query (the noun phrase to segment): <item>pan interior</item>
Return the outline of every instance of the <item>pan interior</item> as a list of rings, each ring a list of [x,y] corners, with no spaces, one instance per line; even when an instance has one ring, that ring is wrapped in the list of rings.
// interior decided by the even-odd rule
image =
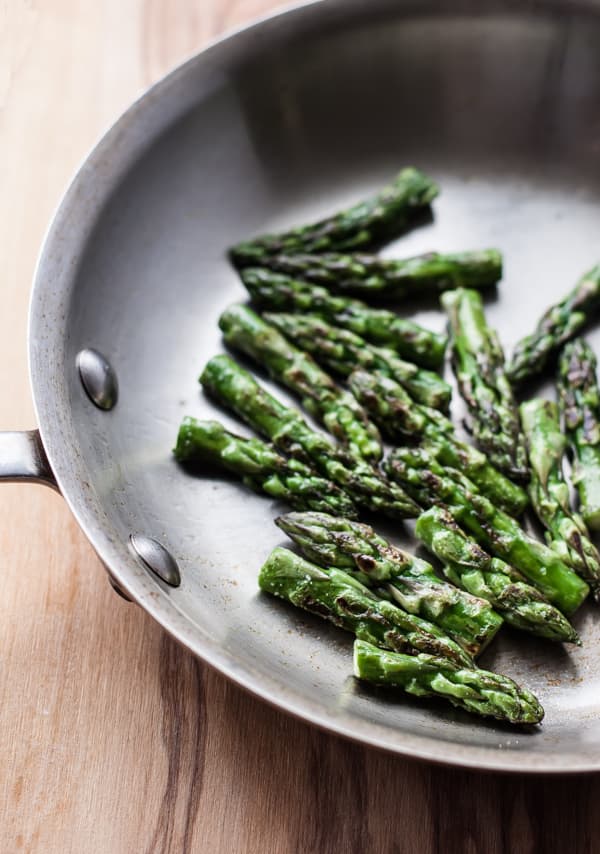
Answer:
[[[177,467],[170,454],[181,416],[218,417],[235,429],[236,423],[204,399],[196,379],[207,358],[222,350],[216,319],[227,303],[244,299],[244,291],[224,255],[228,246],[242,237],[320,217],[377,188],[405,164],[416,164],[442,184],[433,220],[385,249],[390,255],[496,246],[506,254],[506,272],[497,297],[488,300],[489,317],[508,349],[531,328],[540,312],[598,260],[600,171],[600,21],[591,14],[538,13],[434,14],[436,4],[423,4],[427,14],[415,16],[401,3],[375,16],[348,3],[346,14],[309,8],[218,46],[191,62],[139,104],[93,156],[68,195],[42,259],[32,310],[32,375],[43,434],[65,492],[102,555],[125,586],[182,640],[251,688],[305,716],[356,737],[396,750],[467,763],[536,770],[600,766],[599,618],[590,606],[575,618],[585,646],[573,652],[506,631],[482,662],[524,682],[537,693],[546,709],[546,720],[537,733],[516,733],[440,706],[378,694],[358,686],[351,677],[351,638],[257,593],[256,573],[271,548],[283,540],[271,521],[284,508],[212,473],[194,478]],[[120,398],[112,413],[97,411],[84,395],[74,368],[77,351],[91,345],[107,356],[118,374]],[[163,541],[180,563],[184,583],[172,591],[144,572],[126,550],[130,532],[143,533]],[[430,327],[442,330],[445,319],[432,303],[401,308]],[[409,543],[401,527],[381,526],[398,543]],[[81,239],[76,251],[65,234],[69,221]],[[136,156],[126,163],[124,152],[135,135]]]

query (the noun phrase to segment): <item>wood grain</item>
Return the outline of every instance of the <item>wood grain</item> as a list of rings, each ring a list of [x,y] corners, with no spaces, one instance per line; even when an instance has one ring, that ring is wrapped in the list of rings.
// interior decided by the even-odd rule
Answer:
[[[108,586],[102,568],[59,497],[41,489],[12,486],[0,490],[2,589],[0,600],[0,852],[241,852],[245,854],[300,852],[593,852],[600,846],[599,778],[522,779],[449,770],[404,761],[325,735],[252,699],[180,649],[139,609],[118,599]],[[2,367],[1,427],[22,429],[35,423],[28,388],[25,347],[27,300],[36,257],[46,225],[67,181],[94,140],[142,89],[211,37],[277,5],[269,0],[5,0],[0,3],[0,253],[3,263],[0,353]]]

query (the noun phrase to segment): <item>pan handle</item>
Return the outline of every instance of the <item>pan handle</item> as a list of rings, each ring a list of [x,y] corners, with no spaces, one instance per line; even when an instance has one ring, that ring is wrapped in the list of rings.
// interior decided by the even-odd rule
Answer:
[[[29,431],[0,431],[0,482],[27,483],[39,483],[60,492],[58,485],[47,458],[40,435],[39,430]],[[108,576],[111,585],[116,592],[128,602],[132,601],[129,597],[118,585],[107,568]]]
[[[28,482],[43,484],[59,491],[58,485],[48,462],[38,429],[30,431],[12,432],[13,431],[0,432],[0,481],[21,483]]]

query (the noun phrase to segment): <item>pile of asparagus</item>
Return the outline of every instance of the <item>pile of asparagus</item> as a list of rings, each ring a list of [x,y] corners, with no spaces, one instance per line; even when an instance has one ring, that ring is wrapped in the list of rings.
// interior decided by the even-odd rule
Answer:
[[[591,592],[600,598],[600,557],[588,529],[600,530],[600,401],[594,353],[578,334],[600,304],[600,265],[589,272],[565,299],[545,313],[534,332],[519,344],[507,365],[497,333],[487,325],[480,292],[501,280],[503,259],[496,249],[392,260],[367,253],[416,224],[439,192],[434,182],[417,169],[405,169],[375,196],[320,222],[238,244],[229,253],[255,308],[237,304],[225,310],[218,321],[228,348],[250,359],[293,395],[326,432],[313,428],[298,409],[275,398],[231,355],[215,355],[199,377],[205,392],[259,435],[250,439],[234,434],[217,422],[184,418],[174,453],[180,463],[211,463],[238,475],[247,487],[287,503],[294,510],[274,520],[302,554],[277,547],[259,571],[260,588],[355,634],[354,670],[357,678],[419,696],[438,696],[465,710],[517,724],[539,724],[544,711],[536,698],[509,678],[480,669],[475,661],[504,624],[552,641],[581,644],[569,619]],[[439,569],[387,541],[358,518],[364,513],[416,520],[415,536],[439,562]],[[424,328],[381,305],[437,292],[448,317],[449,337]],[[439,376],[448,346],[459,390],[466,404],[473,445],[462,440],[449,417],[451,387]],[[557,400],[517,400],[520,385],[553,364],[557,364]],[[529,507],[545,529],[545,544],[528,533],[519,519]],[[562,462],[569,453],[580,509],[573,508]],[[395,446],[386,455],[384,440]]]

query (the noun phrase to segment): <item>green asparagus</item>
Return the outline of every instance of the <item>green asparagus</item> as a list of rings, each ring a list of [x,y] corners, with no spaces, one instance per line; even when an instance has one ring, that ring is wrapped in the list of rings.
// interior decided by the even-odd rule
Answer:
[[[556,552],[529,536],[514,519],[496,507],[478,491],[474,484],[458,471],[444,466],[423,448],[394,450],[384,461],[384,468],[390,478],[401,484],[418,503],[427,508],[439,504],[446,506],[459,524],[468,530],[483,547],[518,570],[564,613],[571,614],[580,606],[589,592],[588,585],[562,561]]]
[[[587,526],[594,531],[600,531],[600,392],[597,379],[597,364],[595,354],[585,340],[579,338],[566,345],[560,356],[558,380],[559,402],[567,435],[569,439],[573,458],[573,481],[578,491],[580,512]]]
[[[231,250],[231,256],[234,263],[239,267],[260,264],[272,255],[302,252],[346,251],[361,247],[369,247],[397,236],[407,229],[426,210],[439,191],[437,185],[423,173],[413,168],[406,168],[399,173],[391,184],[384,187],[379,193],[349,208],[315,223],[295,228],[282,234],[267,234],[234,246]]]
[[[392,545],[366,524],[318,512],[288,513],[276,519],[276,523],[299,547],[306,558],[322,566],[340,568],[369,588],[383,585],[402,608],[433,623],[452,637],[473,656],[478,655],[492,639],[502,624],[502,620],[483,599],[470,595],[443,581],[436,574],[430,564]]]
[[[448,254],[430,253],[406,259],[387,259],[375,255],[326,253],[318,254],[295,253],[288,255],[274,255],[264,259],[263,264],[271,270],[323,286],[332,291],[357,294],[370,300],[378,298],[390,300],[400,300],[459,287],[486,288],[495,285],[502,276],[502,256],[497,249]]]
[[[367,370],[378,370],[395,379],[417,402],[447,412],[451,397],[451,388],[437,373],[418,368],[413,364],[402,360],[394,350],[369,345],[364,339],[352,332],[332,325],[316,316],[279,313],[265,313],[265,319],[299,347],[314,356],[316,360],[339,375],[346,377],[359,366]]]
[[[452,363],[460,391],[470,413],[470,427],[477,445],[484,451],[492,464],[512,479],[523,482],[528,480],[527,456],[524,438],[520,427],[518,410],[511,386],[505,372],[503,350],[496,332],[486,324],[481,296],[477,291],[462,288],[443,294],[441,301],[448,315],[451,335]]]
[[[416,616],[409,614],[390,602],[379,599],[362,584],[343,571],[333,568],[322,568],[283,548],[275,548],[260,570],[259,585],[262,590],[285,600],[298,607],[322,617],[362,639],[392,650],[414,653],[423,652],[441,656],[461,665],[473,666],[472,658],[466,651],[436,626]]]
[[[220,466],[241,477],[245,485],[257,492],[263,492],[272,497],[286,502],[296,509],[340,513],[356,518],[357,512],[351,499],[341,488],[319,476],[307,465],[295,459],[286,459],[277,452],[273,446],[255,438],[247,439],[231,433],[216,421],[202,421],[186,416],[180,427],[174,454],[181,463],[206,462]]]
[[[546,541],[558,553],[563,561],[588,582],[596,597],[600,597],[600,555],[591,540],[583,519],[570,509],[569,490],[562,471],[562,463],[566,450],[566,439],[560,428],[558,405],[552,401],[537,398],[521,404],[521,419],[527,440],[531,471],[530,493],[532,504],[540,521],[547,528]]]
[[[404,359],[426,368],[439,369],[443,363],[447,339],[445,335],[433,332],[388,310],[370,307],[358,300],[330,293],[326,288],[293,279],[267,269],[250,267],[241,271],[241,277],[254,303],[262,309],[303,313],[309,312],[363,337],[371,343],[390,347]]]
[[[517,384],[542,372],[555,352],[565,343],[579,333],[595,314],[600,304],[600,263],[583,276],[572,291],[560,302],[548,309],[541,318],[534,332],[521,340],[516,346],[512,359],[507,368],[508,377],[513,384]]]
[[[424,654],[412,656],[384,650],[361,639],[354,641],[354,673],[357,678],[376,685],[399,688],[414,696],[432,696],[446,699],[453,705],[475,714],[492,717],[518,725],[537,724],[543,719],[544,710],[535,696],[505,676],[478,669],[467,669],[458,667],[443,659]]]
[[[259,317],[255,312],[243,305],[235,305],[229,307],[220,317],[219,324],[227,344],[243,352],[268,370],[272,377],[299,395],[304,407],[310,414],[319,419],[333,436],[349,447],[350,451],[357,456],[375,462],[381,459],[383,451],[378,430],[351,393],[338,387],[327,373],[320,368],[312,357],[290,343],[282,334]]]
[[[557,641],[566,641],[580,644],[577,633],[558,609],[551,605],[538,590],[526,583],[521,575],[514,568],[497,558],[493,558],[461,529],[450,512],[443,507],[432,507],[420,516],[416,525],[416,535],[443,564],[443,573],[448,580],[473,594],[490,602],[509,624],[538,636]]]
[[[527,494],[521,487],[513,483],[491,465],[481,452],[459,439],[451,421],[437,410],[414,403],[405,390],[394,380],[376,371],[368,372],[360,369],[353,372],[348,379],[350,389],[385,435],[393,441],[417,440],[422,443],[444,464],[460,470],[473,481],[482,493],[511,515],[520,516],[528,502]]]
[[[349,493],[358,505],[373,511],[379,511],[396,518],[415,518],[420,510],[399,486],[390,483],[374,468],[364,461],[355,458],[323,434],[311,429],[298,411],[284,405],[265,391],[250,374],[228,356],[222,355],[211,358],[199,379],[205,390],[236,414],[252,428],[272,441],[276,447],[284,453],[313,467],[324,477],[332,481]]]

